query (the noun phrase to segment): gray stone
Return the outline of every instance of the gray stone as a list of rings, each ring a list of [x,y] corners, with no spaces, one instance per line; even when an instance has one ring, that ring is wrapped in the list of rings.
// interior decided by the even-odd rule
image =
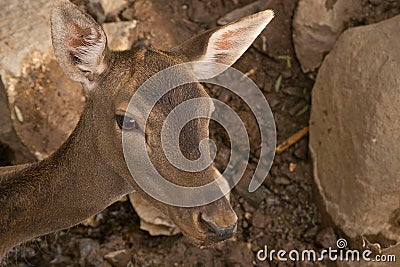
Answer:
[[[124,250],[120,250],[108,253],[104,257],[112,266],[117,267],[126,267],[129,263],[131,261],[132,255],[130,251],[126,249],[122,249]]]
[[[21,0],[8,2],[0,0],[0,4],[4,7],[5,12],[0,13],[0,21],[2,25],[0,33],[5,38],[0,38],[0,72],[2,80],[0,84],[0,132],[0,142],[9,146],[16,156],[13,163],[22,163],[45,158],[61,146],[75,127],[83,107],[85,99],[81,85],[69,79],[64,73],[56,61],[53,52],[51,41],[49,16],[51,3],[47,1],[31,1]],[[129,22],[109,23],[103,25],[109,41],[109,47],[113,50],[122,50],[129,49],[134,41],[132,31],[136,26],[136,21]],[[10,17],[22,17],[26,18],[22,20],[11,20]]]
[[[312,95],[312,106],[310,124],[310,146],[314,167],[314,178],[325,206],[333,221],[346,235],[353,239],[363,236],[381,236],[389,240],[400,241],[398,219],[395,218],[399,213],[400,178],[400,74],[400,37],[399,33],[400,15],[393,18],[374,25],[354,28],[343,33],[332,51],[325,59],[319,71]]]
[[[226,14],[222,17],[218,19],[217,23],[220,25],[224,25],[231,22],[261,11],[267,9],[271,4],[271,0],[259,0],[244,6],[236,9]]]
[[[334,231],[332,227],[329,227],[322,230],[317,234],[316,238],[316,242],[321,246],[324,248],[330,248],[328,247],[335,248],[337,244],[337,239],[335,235]]]
[[[333,5],[329,5],[330,0],[300,0],[293,21],[293,37],[296,54],[299,61],[304,72],[312,71],[319,67],[325,54],[331,50],[336,40],[344,29],[345,24],[361,6],[361,0],[335,0]]]
[[[0,37],[0,66],[2,78],[4,79],[3,70],[6,70],[14,76],[21,76],[21,62],[30,54],[32,50],[46,52],[51,49],[50,28],[49,12],[52,2],[44,0],[31,1],[27,0],[12,1],[0,0],[0,5],[2,8],[2,12],[0,12]],[[16,18],[24,18],[22,19],[14,19]]]
[[[106,16],[108,16],[117,15],[119,12],[123,10],[123,8],[127,6],[127,4],[128,4],[126,0],[100,0],[100,2]]]
[[[101,256],[99,252],[100,248],[99,242],[95,240],[88,238],[84,238],[80,240],[79,246],[80,258],[79,260],[80,266],[97,266],[103,261]]]
[[[136,28],[137,23],[136,19],[132,21],[123,22],[107,23],[103,24],[102,26],[108,38],[108,45],[111,50],[121,51],[125,50],[129,50],[134,42],[132,31]]]

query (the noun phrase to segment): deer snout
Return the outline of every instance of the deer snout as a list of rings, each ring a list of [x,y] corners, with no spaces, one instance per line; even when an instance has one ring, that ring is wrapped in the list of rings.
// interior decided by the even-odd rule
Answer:
[[[231,209],[227,213],[223,215],[216,212],[214,214],[210,214],[204,213],[200,214],[200,222],[209,230],[206,234],[207,238],[211,241],[216,242],[227,240],[233,236],[236,230],[237,222],[238,219],[234,211]]]

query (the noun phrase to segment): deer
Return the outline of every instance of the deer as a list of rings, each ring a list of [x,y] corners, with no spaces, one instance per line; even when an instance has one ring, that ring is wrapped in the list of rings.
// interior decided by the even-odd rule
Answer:
[[[135,191],[153,206],[165,214],[179,227],[183,234],[197,244],[214,244],[231,238],[235,233],[238,219],[228,199],[224,197],[206,205],[191,207],[179,207],[166,204],[151,197],[136,184],[125,163],[121,143],[122,132],[138,130],[137,121],[126,113],[127,103],[140,85],[158,71],[183,62],[217,62],[229,67],[241,57],[274,16],[273,11],[265,10],[217,28],[206,31],[188,40],[169,51],[163,51],[144,46],[136,47],[126,51],[111,51],[107,45],[107,38],[102,28],[94,19],[67,0],[58,0],[51,9],[51,35],[55,56],[64,72],[73,80],[81,83],[87,94],[85,106],[76,127],[62,146],[46,159],[33,163],[0,168],[0,261],[13,247],[38,237],[69,228],[100,212],[123,196]],[[159,101],[150,115],[149,122],[143,130],[149,150],[149,156],[154,164],[169,181],[189,187],[212,182],[219,174],[212,165],[199,172],[188,173],[169,166],[163,156],[160,135],[161,126],[168,112],[183,101],[200,97],[210,97],[200,83],[184,85],[168,93],[168,101]],[[196,159],[199,155],[197,147],[200,141],[209,137],[209,119],[198,119],[192,121],[182,130],[181,151],[190,160]]]

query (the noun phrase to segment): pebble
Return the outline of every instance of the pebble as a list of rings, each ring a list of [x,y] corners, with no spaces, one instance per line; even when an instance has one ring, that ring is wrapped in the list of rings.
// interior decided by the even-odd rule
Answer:
[[[282,92],[290,96],[301,97],[303,97],[304,93],[303,95],[303,89],[298,87],[286,87],[282,89]]]
[[[65,256],[63,255],[59,255],[57,256],[53,259],[50,262],[50,263],[55,265],[64,266],[70,263],[71,261],[71,257]]]
[[[112,266],[117,267],[123,267],[127,266],[130,261],[131,261],[132,255],[130,251],[126,249],[122,249],[117,251],[111,252],[105,255],[104,257]]]
[[[382,2],[382,0],[369,0],[369,4],[370,3],[373,5],[380,5]]]
[[[307,103],[303,100],[302,100],[298,102],[291,107],[290,107],[288,111],[291,116],[296,116],[300,110],[304,108],[304,107]]]
[[[81,266],[94,265],[96,266],[100,264],[103,260],[100,254],[99,255],[100,246],[99,242],[95,240],[88,238],[82,238],[79,244],[80,258],[79,262]]]
[[[114,14],[116,14],[124,8],[127,4],[128,3],[124,0],[100,0],[100,2],[106,16]]]
[[[82,258],[86,257],[92,250],[99,250],[100,248],[99,242],[89,238],[82,238],[79,245],[80,254]]]
[[[310,228],[305,232],[303,236],[305,237],[303,238],[308,238],[312,239],[317,235],[318,231],[318,226],[316,226],[311,228]]]
[[[288,178],[284,177],[278,177],[274,180],[275,184],[282,185],[286,185],[290,184],[290,180]]]
[[[125,9],[122,13],[122,17],[125,19],[130,21],[134,19],[134,15],[135,13],[133,9],[132,8],[129,8]]]
[[[253,215],[252,221],[252,225],[257,228],[264,228],[265,224],[264,216],[265,216],[262,211],[263,210],[257,210]]]
[[[304,140],[300,140],[296,146],[294,153],[294,154],[297,158],[305,160],[306,158],[307,160],[308,148],[307,143],[307,139],[302,139]]]
[[[335,247],[337,242],[336,237],[334,231],[332,227],[327,227],[329,228],[325,228],[318,233],[316,237],[316,242],[321,246],[325,248],[331,247]]]
[[[285,69],[287,70],[285,70],[281,72],[282,76],[284,79],[288,79],[292,77],[292,73],[291,70]]]
[[[267,8],[268,1],[263,0],[259,0],[255,2],[254,2],[242,7],[235,9],[232,11],[219,18],[217,23],[220,25],[224,25],[235,20],[239,19],[252,14],[256,13],[261,10],[263,10]]]
[[[99,226],[100,224],[100,220],[98,220],[96,215],[94,215],[90,217],[89,218],[82,222],[82,226],[83,225],[86,227],[90,226],[91,227],[95,228]]]

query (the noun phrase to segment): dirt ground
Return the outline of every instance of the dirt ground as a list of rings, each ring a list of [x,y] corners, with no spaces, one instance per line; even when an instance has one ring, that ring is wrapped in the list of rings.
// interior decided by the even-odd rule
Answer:
[[[232,204],[239,218],[238,231],[233,239],[211,248],[199,248],[181,235],[170,237],[153,237],[139,229],[139,218],[128,202],[117,202],[96,216],[101,223],[96,227],[86,227],[82,225],[37,239],[20,247],[7,259],[7,266],[110,266],[103,258],[105,254],[120,249],[129,249],[131,266],[318,266],[314,263],[302,262],[298,263],[280,262],[276,259],[271,262],[262,262],[256,259],[256,253],[266,245],[271,249],[297,250],[312,249],[318,250],[330,245],[334,246],[340,233],[329,226],[329,221],[319,210],[318,198],[314,190],[307,138],[301,140],[282,154],[276,156],[271,171],[260,190],[253,194],[246,193],[243,189],[257,163],[260,139],[256,122],[248,109],[238,97],[220,88],[206,86],[210,95],[232,106],[244,120],[248,129],[252,150],[250,163],[242,184],[232,193]],[[234,66],[253,79],[263,92],[269,102],[276,121],[278,144],[308,124],[311,91],[316,73],[303,74],[296,59],[292,39],[292,19],[298,0],[271,0],[270,8],[274,9],[277,15],[271,25]],[[154,1],[130,0],[129,7],[114,15],[105,17],[99,5],[81,1],[75,1],[101,22],[121,21],[134,19],[151,24],[151,28],[138,33],[136,42],[167,49],[195,34],[216,26],[216,21],[225,14],[252,1],[248,0],[180,0],[174,1],[160,0]],[[373,23],[400,13],[400,1],[365,1],[363,3],[363,11],[349,23],[348,27]],[[211,134],[218,146],[216,165],[222,172],[229,159],[229,140],[221,127],[211,123]],[[0,160],[3,165],[9,164],[12,152],[0,144]],[[283,78],[280,88],[274,88],[279,75]],[[332,266],[327,263],[320,263],[320,266]],[[291,58],[289,64],[284,58]]]

